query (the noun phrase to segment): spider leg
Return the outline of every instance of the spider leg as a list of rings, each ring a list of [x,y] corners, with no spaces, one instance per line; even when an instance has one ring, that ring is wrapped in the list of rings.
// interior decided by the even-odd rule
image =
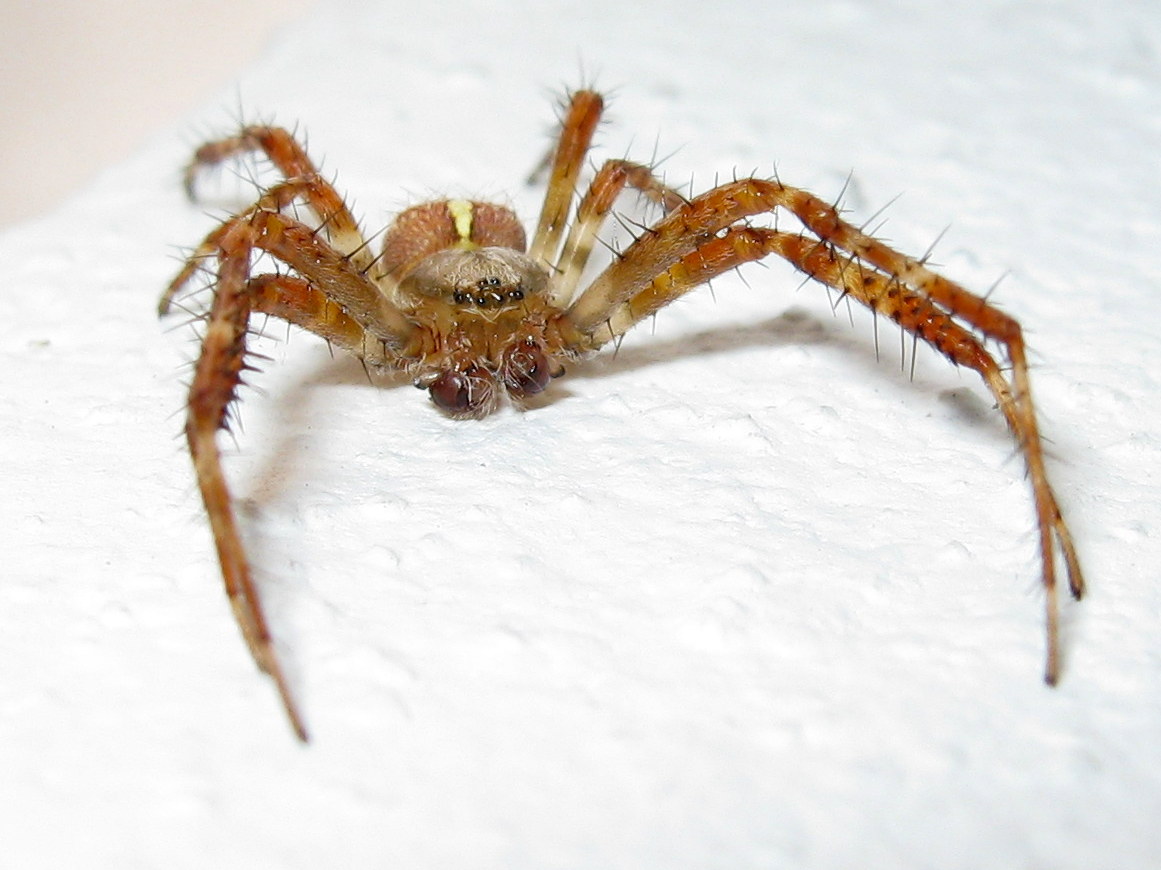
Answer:
[[[278,211],[259,207],[267,197],[279,198],[292,192],[298,183],[292,181],[275,187],[251,210],[227,221],[210,233],[189,258],[163,295],[159,313],[166,313],[171,299],[209,257],[220,257],[230,246],[227,242],[241,234],[250,239],[249,251],[259,250],[270,254],[304,278],[320,298],[324,298],[384,346],[392,356],[408,355],[420,331],[363,272],[350,258],[319,237],[316,230]],[[326,335],[326,324],[316,324],[304,315],[303,320],[288,318],[307,329]],[[334,336],[334,340],[346,347],[341,338]]]
[[[319,224],[325,226],[327,238],[335,248],[352,256],[361,268],[369,266],[372,257],[357,223],[344,200],[331,183],[323,178],[301,144],[284,128],[261,125],[250,125],[242,128],[236,135],[204,144],[199,147],[184,174],[185,188],[191,199],[195,199],[195,179],[203,169],[244,153],[259,151],[271,161],[287,181],[294,181]]]
[[[252,307],[248,286],[252,243],[243,224],[236,224],[220,238],[221,252],[216,289],[207,320],[205,335],[189,393],[188,415],[185,430],[199,488],[212,529],[226,591],[241,632],[258,667],[272,678],[297,737],[304,742],[310,739],[274,649],[272,638],[239,533],[216,439],[218,429],[229,428],[228,414],[247,366],[245,344]]]
[[[559,307],[565,307],[571,301],[585,266],[591,254],[599,232],[618,197],[626,187],[634,188],[659,205],[668,213],[688,202],[683,196],[663,183],[649,166],[619,159],[605,161],[596,174],[578,207],[577,214],[564,243],[557,266],[550,301]]]
[[[1071,595],[1079,600],[1086,590],[1075,546],[1047,477],[1040,434],[1031,395],[1022,334],[1018,324],[981,298],[905,258],[873,239],[873,244],[894,256],[877,256],[881,262],[905,266],[906,280],[897,272],[868,273],[857,258],[842,256],[826,245],[795,235],[781,237],[775,244],[769,236],[765,246],[789,260],[801,270],[893,319],[905,330],[928,343],[955,364],[971,368],[979,374],[992,393],[1024,455],[1033,492],[1046,603],[1048,639],[1045,678],[1050,685],[1058,681],[1060,669],[1059,612],[1056,589],[1056,546],[1064,560]],[[1012,367],[1011,380],[976,336],[956,319],[1003,344]],[[930,289],[933,282],[939,284],[938,293]],[[937,297],[945,301],[935,305]]]
[[[349,260],[309,227],[276,210],[257,209],[230,220],[209,234],[192,259],[213,254],[219,263],[201,349],[189,391],[186,431],[198,485],[211,525],[226,590],[243,636],[259,668],[272,677],[297,736],[306,741],[307,733],[274,650],[269,629],[239,534],[217,442],[217,431],[229,428],[229,414],[246,369],[246,342],[251,314],[257,311],[281,317],[350,350],[372,364],[397,363],[421,340],[420,333]],[[265,251],[297,274],[251,276],[252,260],[256,251]],[[294,191],[297,182],[287,182],[267,194],[273,201]],[[189,263],[174,282],[180,285],[190,272]]]
[[[1085,587],[1075,547],[1047,477],[1030,390],[1023,342],[1018,324],[984,300],[844,222],[834,208],[810,194],[775,182],[748,179],[721,186],[683,205],[646,232],[575,301],[562,318],[562,337],[577,351],[591,350],[619,337],[632,326],[685,293],[730,269],[773,253],[786,259],[801,271],[897,322],[903,329],[934,347],[954,363],[977,370],[994,396],[1025,457],[1034,496],[1047,614],[1047,659],[1044,679],[1054,685],[1060,671],[1059,624],[1055,566],[1056,546],[1064,558],[1071,594],[1080,599]],[[791,210],[814,236],[736,224],[746,218],[778,207]],[[1013,368],[1010,381],[970,329],[1003,343]]]
[[[162,316],[168,313],[173,300],[185,285],[189,282],[205,260],[216,256],[220,248],[220,240],[231,224],[227,221],[211,232],[193,252],[188,256],[182,269],[166,288],[159,302],[158,313]],[[239,214],[238,218],[251,216],[261,211],[281,212],[302,195],[308,184],[305,180],[296,179],[278,184],[266,190],[252,206]]]
[[[603,109],[603,99],[595,91],[581,90],[572,94],[563,118],[557,145],[553,153],[551,174],[537,227],[528,254],[536,261],[554,262],[575,194],[576,185]]]
[[[391,353],[386,342],[376,337],[347,314],[312,283],[298,276],[268,273],[253,277],[246,288],[254,311],[277,317],[322,337],[330,344],[348,351],[370,366],[382,368],[396,364],[399,358]]]

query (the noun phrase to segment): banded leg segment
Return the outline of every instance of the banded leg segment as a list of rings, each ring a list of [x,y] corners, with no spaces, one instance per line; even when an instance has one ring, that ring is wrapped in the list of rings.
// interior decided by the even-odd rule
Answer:
[[[901,328],[926,342],[955,364],[971,368],[981,376],[1018,441],[1028,467],[1038,524],[1042,579],[1046,594],[1047,646],[1045,680],[1054,685],[1060,673],[1059,619],[1055,567],[1056,548],[1064,559],[1071,593],[1078,599],[1084,594],[1084,581],[1073,542],[1047,477],[1018,325],[979,297],[938,275],[936,292],[929,292],[930,271],[845,224],[826,230],[824,212],[806,216],[827,235],[817,239],[804,234],[742,225],[715,230],[689,251],[670,243],[664,221],[625,252],[623,259],[639,277],[636,292],[607,310],[604,322],[571,339],[578,347],[595,348],[615,338],[688,291],[739,265],[776,253],[803,272],[898,323]],[[701,220],[708,228],[714,225],[705,213],[729,215],[730,209],[712,207],[713,193],[694,201],[671,220]],[[973,332],[973,328],[1003,344],[1013,368],[1010,380]],[[899,265],[907,278],[878,265]],[[861,251],[873,251],[878,263],[862,259]],[[992,331],[993,322],[1003,326]]]
[[[222,224],[208,235],[187,258],[183,267],[166,288],[159,302],[158,313],[162,316],[168,314],[174,299],[197,272],[203,262],[216,257],[220,250],[222,237],[228,232],[233,222],[250,218],[262,211],[278,213],[286,209],[295,201],[300,198],[311,184],[303,179],[295,179],[274,186],[266,190],[252,206],[234,218]]]
[[[926,269],[919,261],[906,257],[842,219],[836,208],[813,194],[775,181],[750,178],[724,184],[693,199],[644,232],[624,254],[607,268],[569,308],[570,319],[581,331],[595,330],[622,303],[631,298],[657,276],[714,237],[747,218],[784,211],[794,214],[819,243],[836,249],[916,290],[994,339],[1006,343],[1020,327],[980,297]]]
[[[663,208],[666,214],[686,204],[687,200],[676,191],[663,183],[648,166],[624,160],[613,159],[605,162],[594,177],[588,190],[579,204],[576,217],[563,246],[557,267],[551,302],[558,307],[565,307],[571,301],[585,266],[591,254],[599,232],[620,194],[628,187],[632,187]]]
[[[572,95],[564,116],[557,145],[553,154],[551,173],[538,225],[529,250],[530,256],[537,261],[550,263],[555,261],[559,244],[564,231],[575,195],[576,186],[603,110],[603,99],[595,91],[581,90]]]
[[[399,358],[390,352],[385,342],[376,338],[308,281],[292,275],[263,274],[250,279],[248,291],[254,311],[274,316],[307,330],[323,338],[329,343],[350,352],[371,366],[383,368],[395,364]]]
[[[345,255],[332,248],[309,227],[276,210],[258,209],[228,221],[208,236],[195,257],[215,256],[218,262],[213,298],[206,316],[205,333],[189,393],[186,433],[198,484],[212,529],[226,590],[241,631],[259,668],[271,676],[296,734],[306,741],[306,729],[274,650],[269,628],[242,544],[217,442],[217,432],[228,427],[229,412],[246,369],[246,341],[253,312],[276,315],[355,352],[371,363],[396,362],[402,350],[422,341],[418,328],[403,317]],[[295,275],[269,274],[251,277],[252,259],[261,250],[292,269]],[[199,260],[191,258],[167,295],[187,279]],[[297,182],[286,182],[267,195],[277,198],[279,191],[294,192]]]
[[[350,258],[333,248],[310,227],[278,211],[256,207],[249,212],[231,219],[209,234],[199,246],[163,295],[160,312],[165,313],[173,296],[208,257],[224,257],[224,252],[237,246],[231,241],[242,235],[249,239],[248,253],[264,251],[290,268],[309,285],[317,299],[307,307],[319,307],[323,298],[381,343],[394,355],[406,354],[418,337],[418,328],[399,311],[375,284],[360,271]],[[317,324],[302,309],[299,316],[286,317],[298,325],[327,337],[326,322]],[[268,197],[288,195],[297,187],[296,182],[288,182],[268,191]]]
[[[230,494],[223,472],[217,440],[218,430],[228,428],[228,414],[247,366],[245,344],[252,307],[248,289],[251,243],[246,225],[242,224],[223,235],[217,287],[208,317],[202,348],[191,383],[185,432],[193,460],[198,485],[210,523],[228,597],[240,630],[258,667],[272,678],[298,739],[308,741],[308,734],[274,649],[272,637],[238,530]]]
[[[344,200],[331,183],[323,178],[304,149],[287,129],[271,126],[251,125],[242,128],[235,136],[203,144],[196,152],[184,175],[185,188],[191,199],[195,199],[196,177],[203,168],[216,165],[236,156],[250,152],[262,152],[288,181],[293,181],[333,246],[353,259],[360,269],[368,268],[373,259],[357,223]]]
[[[1056,588],[1056,550],[1063,556],[1070,593],[1078,600],[1084,595],[1085,585],[1074,543],[1048,480],[1041,439],[1031,394],[1022,333],[1017,322],[979,297],[872,239],[877,259],[884,264],[905,266],[897,273],[868,273],[859,259],[843,256],[826,246],[798,235],[782,240],[776,251],[803,271],[848,294],[899,323],[902,328],[924,340],[954,363],[976,370],[991,391],[1024,455],[1032,488],[1037,524],[1048,633],[1045,680],[1054,686],[1060,675],[1059,610]],[[1011,365],[1010,380],[979,340],[961,322],[1003,345]]]

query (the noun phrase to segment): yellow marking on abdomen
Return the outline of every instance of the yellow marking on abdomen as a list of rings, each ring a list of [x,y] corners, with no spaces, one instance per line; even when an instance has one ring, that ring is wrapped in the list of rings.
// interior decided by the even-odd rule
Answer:
[[[458,237],[456,247],[468,249],[478,247],[471,239],[474,215],[474,206],[471,201],[460,199],[447,200],[446,207],[453,221],[455,231]]]

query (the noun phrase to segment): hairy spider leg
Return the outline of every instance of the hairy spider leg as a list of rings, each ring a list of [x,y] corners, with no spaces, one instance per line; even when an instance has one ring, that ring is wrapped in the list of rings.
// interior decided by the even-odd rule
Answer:
[[[385,368],[401,364],[399,357],[391,352],[389,343],[365,328],[311,282],[297,276],[267,273],[251,277],[247,288],[254,311],[279,318],[322,337],[331,345],[350,352],[369,366],[376,368]]]
[[[560,306],[567,305],[571,300],[600,231],[617,198],[626,187],[633,187],[668,212],[685,203],[686,199],[659,179],[649,166],[622,159],[607,160],[596,173],[582,199],[562,248],[560,241],[569,222],[569,213],[576,194],[577,183],[603,111],[603,99],[597,92],[580,89],[571,95],[560,125],[557,144],[545,160],[552,168],[539,221],[528,253],[535,260],[555,265],[551,303]]]
[[[251,310],[251,298],[247,292],[253,239],[247,224],[236,223],[222,236],[217,285],[208,318],[201,354],[197,362],[189,393],[188,414],[185,430],[195,469],[197,481],[211,526],[228,598],[244,638],[258,667],[272,678],[298,739],[308,741],[308,734],[275,651],[268,625],[237,528],[230,492],[223,473],[217,439],[217,430],[229,427],[228,414],[247,366],[245,344]]]
[[[597,349],[686,292],[739,265],[776,253],[810,276],[896,321],[904,330],[920,338],[953,362],[977,370],[996,400],[1024,455],[1033,491],[1046,602],[1047,638],[1046,682],[1056,684],[1060,674],[1059,622],[1055,566],[1056,546],[1064,558],[1071,595],[1081,599],[1085,586],[1073,541],[1047,477],[1029,384],[1023,343],[1018,324],[982,298],[931,271],[842,220],[833,206],[806,192],[774,182],[750,178],[721,186],[688,202],[645,232],[565,312],[566,338],[576,349]],[[794,213],[814,236],[735,224],[747,218],[782,207]],[[1011,383],[975,336],[957,320],[1005,346],[1013,371]]]
[[[186,259],[182,269],[170,283],[160,299],[158,307],[159,315],[163,316],[168,313],[173,300],[181,290],[195,275],[205,260],[215,257],[219,251],[221,238],[228,231],[231,221],[248,218],[261,211],[280,212],[302,197],[310,189],[312,182],[308,179],[293,179],[278,184],[264,191],[254,204],[207,235]]]
[[[258,210],[233,219],[214,231],[198,250],[212,246],[219,260],[213,298],[207,317],[203,342],[190,387],[186,433],[199,487],[210,522],[226,588],[238,624],[258,666],[273,679],[296,734],[305,741],[308,735],[274,650],[263,608],[238,531],[216,437],[219,430],[229,427],[229,414],[246,369],[246,343],[252,311],[277,315],[353,351],[372,362],[389,360],[395,365],[415,341],[418,330],[395,309],[345,255],[332,248],[309,227],[276,211]],[[277,275],[249,276],[253,251],[261,249],[294,270],[300,277]]]
[[[204,169],[248,152],[262,152],[287,180],[301,185],[299,190],[333,247],[352,257],[360,268],[368,268],[373,258],[361,231],[346,202],[330,182],[323,178],[302,145],[285,128],[250,124],[233,136],[207,143],[199,147],[184,174],[185,189],[190,198],[194,200],[196,177]]]
[[[603,98],[593,91],[581,90],[572,94],[561,124],[558,142],[553,153],[552,167],[538,225],[528,252],[534,260],[548,264],[555,262],[561,237],[567,224],[579,177],[603,110]]]
[[[557,267],[550,299],[553,304],[562,307],[567,306],[572,299],[601,229],[616,200],[626,187],[633,187],[668,213],[687,202],[683,196],[663,183],[649,166],[621,159],[613,159],[605,162],[595,175],[578,207],[576,215],[563,246]]]

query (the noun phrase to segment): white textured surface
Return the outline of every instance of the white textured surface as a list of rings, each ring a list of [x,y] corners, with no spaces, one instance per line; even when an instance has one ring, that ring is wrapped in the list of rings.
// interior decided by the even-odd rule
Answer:
[[[446,421],[412,388],[379,389],[307,335],[262,345],[275,360],[243,405],[240,449],[229,465],[282,645],[316,740],[308,749],[294,743],[270,687],[249,661],[228,610],[178,432],[182,361],[194,353],[185,331],[157,325],[152,304],[175,265],[172,246],[195,242],[212,221],[182,200],[177,170],[202,134],[229,128],[233,91],[51,216],[0,236],[0,468],[4,474],[0,655],[0,861],[8,867],[1006,868],[1154,867],[1161,859],[1158,433],[1161,19],[1148,3],[974,3],[969,11],[893,3],[585,3],[511,3],[503,15],[463,2],[454,14],[407,4],[329,3],[239,78],[244,111],[301,126],[372,228],[410,200],[433,193],[509,196],[530,222],[540,193],[519,183],[545,147],[550,89],[589,78],[617,93],[601,139],[609,154],[665,152],[671,181],[759,170],[834,196],[855,169],[848,206],[865,218],[902,190],[882,234],[917,254],[949,223],[935,256],[948,274],[982,290],[1008,270],[997,298],[1027,325],[1038,366],[1033,380],[1054,457],[1050,471],[1072,520],[1093,589],[1089,601],[1067,610],[1068,669],[1057,691],[1041,685],[1042,627],[1028,493],[1008,437],[976,380],[921,352],[914,382],[900,369],[898,339],[883,326],[877,365],[869,318],[830,315],[825,295],[774,263],[673,307],[611,355],[573,372],[543,409],[464,425]]]

